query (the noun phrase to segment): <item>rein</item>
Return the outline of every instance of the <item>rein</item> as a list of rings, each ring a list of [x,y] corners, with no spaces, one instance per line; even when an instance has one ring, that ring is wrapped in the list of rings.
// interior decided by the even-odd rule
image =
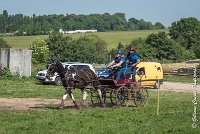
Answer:
[[[53,70],[52,68],[50,72],[49,68],[53,65],[51,65],[48,69],[49,74],[52,75],[54,70],[55,70],[56,66],[54,64],[53,68]]]
[[[63,71],[59,73],[58,73],[60,77],[64,72],[64,78],[66,74],[67,73],[65,69],[64,71]]]

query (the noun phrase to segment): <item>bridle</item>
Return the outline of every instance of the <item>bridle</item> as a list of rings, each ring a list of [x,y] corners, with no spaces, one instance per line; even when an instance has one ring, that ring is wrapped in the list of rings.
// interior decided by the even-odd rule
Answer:
[[[48,73],[50,77],[51,76],[56,72],[54,71],[57,67],[56,66],[56,64],[51,64],[48,69],[47,71],[47,75]],[[51,68],[51,69],[50,70],[50,68]]]

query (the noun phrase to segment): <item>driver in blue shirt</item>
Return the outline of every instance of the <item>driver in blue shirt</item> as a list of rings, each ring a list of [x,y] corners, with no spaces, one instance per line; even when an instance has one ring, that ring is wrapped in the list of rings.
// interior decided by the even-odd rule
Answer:
[[[117,54],[114,60],[110,63],[109,64],[107,67],[109,67],[107,68],[112,67],[113,68],[118,67],[118,69],[109,75],[108,78],[111,78],[116,75],[115,80],[118,81],[119,81],[121,76],[124,72],[126,68],[126,60],[123,56],[122,58],[123,52],[122,50],[117,50]]]
[[[126,59],[127,57],[128,62],[127,66],[128,64],[128,69],[129,67],[132,73],[133,73],[133,77],[132,78],[133,82],[137,81],[135,80],[136,68],[137,64],[141,63],[140,62],[139,58],[135,51],[136,51],[136,48],[135,47],[131,47],[129,50],[129,54],[128,52]]]

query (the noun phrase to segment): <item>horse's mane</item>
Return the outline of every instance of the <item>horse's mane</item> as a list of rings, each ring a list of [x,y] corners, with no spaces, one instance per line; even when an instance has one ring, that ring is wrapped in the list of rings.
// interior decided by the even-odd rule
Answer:
[[[59,71],[59,73],[65,72],[66,71],[63,66],[62,63],[58,62],[56,62],[56,65]]]

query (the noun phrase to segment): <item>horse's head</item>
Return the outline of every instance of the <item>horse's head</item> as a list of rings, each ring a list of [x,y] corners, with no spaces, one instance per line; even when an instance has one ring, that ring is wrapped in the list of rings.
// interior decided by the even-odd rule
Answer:
[[[56,62],[52,63],[48,66],[46,77],[47,79],[51,79],[49,78],[54,75],[55,71],[56,73],[58,69]]]

